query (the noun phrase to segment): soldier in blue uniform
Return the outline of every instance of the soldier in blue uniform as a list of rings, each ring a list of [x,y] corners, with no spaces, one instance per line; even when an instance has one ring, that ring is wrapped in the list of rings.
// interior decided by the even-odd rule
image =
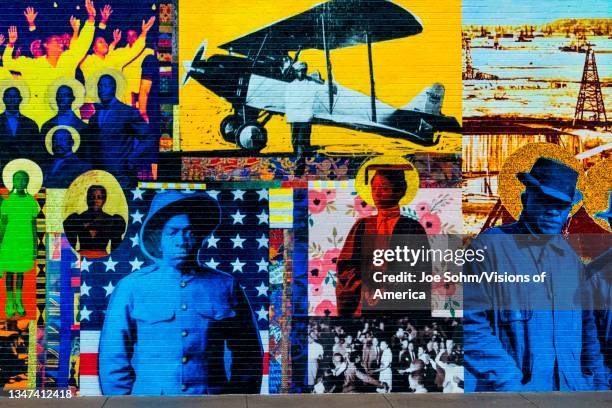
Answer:
[[[216,201],[201,193],[187,194],[173,191],[157,194],[141,230],[140,240],[144,253],[154,261],[153,265],[131,274],[121,280],[113,292],[107,311],[100,342],[99,359],[100,384],[104,394],[167,395],[238,393],[259,393],[262,379],[263,355],[256,322],[246,296],[233,276],[201,265],[197,257],[202,241],[213,232],[219,222],[220,211]]]
[[[484,262],[468,264],[467,272],[475,274],[494,271],[535,276],[546,270],[547,276],[543,283],[529,283],[464,285],[464,310],[465,391],[565,391],[607,389],[607,380],[598,341],[593,312],[584,308],[581,299],[589,297],[586,276],[581,261],[561,234],[573,205],[581,200],[581,194],[576,188],[578,173],[561,162],[547,158],[539,158],[529,172],[518,173],[517,177],[526,186],[521,198],[523,209],[518,222],[488,229],[472,243],[473,248],[484,250],[486,256]]]

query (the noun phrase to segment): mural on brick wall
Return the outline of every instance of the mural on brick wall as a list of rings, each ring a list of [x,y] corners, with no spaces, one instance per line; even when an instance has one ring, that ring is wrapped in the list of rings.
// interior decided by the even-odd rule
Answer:
[[[238,1],[146,0],[36,0],[4,2],[0,29],[0,396],[18,396],[28,390],[46,390],[50,396],[341,393],[457,393],[481,391],[569,391],[610,389],[610,223],[612,207],[612,141],[606,108],[610,100],[610,17],[606,1],[590,0],[583,7],[556,0],[546,6],[517,0],[501,11],[497,2],[484,0],[434,2],[427,0]],[[453,236],[461,253],[487,248],[482,262],[468,262],[456,271],[441,261],[423,261],[427,298],[418,309],[404,298],[393,306],[372,299],[372,264],[385,276],[395,276],[387,257],[397,241],[433,252]],[[551,275],[539,286],[498,286],[444,278],[493,272],[536,275],[544,270]],[[374,249],[388,262],[376,265]]]
[[[555,270],[546,286],[516,292],[464,289],[465,391],[568,391],[609,389],[609,313],[590,309],[609,309],[609,284],[601,280],[609,260],[608,201],[612,182],[605,170],[610,168],[610,123],[605,108],[610,102],[609,83],[610,18],[603,2],[591,1],[583,4],[590,12],[561,1],[548,2],[545,10],[536,5],[521,1],[510,4],[507,13],[495,13],[499,3],[484,1],[463,2],[463,112],[464,124],[462,172],[464,225],[467,233],[479,235],[472,243],[474,248],[488,247],[487,266],[495,270]],[[509,237],[522,234],[551,237],[541,243],[501,248],[500,243]],[[589,302],[566,307],[558,300],[583,295]],[[491,296],[492,308],[471,307],[473,299]],[[571,289],[564,296],[558,292],[563,285]],[[477,274],[484,267],[475,265],[472,272]],[[523,306],[503,308],[504,303]],[[566,279],[574,284],[560,283]]]
[[[459,31],[460,3],[454,1],[432,7],[427,1],[405,2],[347,0],[326,2],[315,6],[309,1],[296,2],[279,9],[274,2],[246,4],[242,2],[209,2],[206,12],[221,17],[209,20],[194,2],[181,3],[180,52],[184,79],[181,94],[180,146],[183,150],[235,155],[245,150],[264,154],[290,152],[297,160],[298,173],[304,173],[304,160],[319,153],[362,153],[400,151],[407,153],[418,151],[458,151],[460,110],[460,79],[454,67],[459,70],[459,53],[448,51],[458,49],[457,35],[439,35],[443,24],[446,30]],[[421,68],[431,65],[445,65],[450,69],[426,70]],[[420,56],[408,61],[402,56],[411,54]],[[451,20],[443,21],[437,17],[441,12]],[[198,22],[208,20],[205,28]]]

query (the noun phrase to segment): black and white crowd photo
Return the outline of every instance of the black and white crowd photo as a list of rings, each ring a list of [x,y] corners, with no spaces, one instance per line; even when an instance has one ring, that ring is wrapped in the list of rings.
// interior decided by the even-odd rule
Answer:
[[[393,392],[416,393],[441,392],[448,393],[462,393],[464,381],[462,327],[460,318],[431,318],[428,312],[402,313],[401,315],[388,313],[383,317],[370,316],[353,319],[332,317],[310,318],[308,333],[308,354],[307,387],[313,393],[388,393]]]

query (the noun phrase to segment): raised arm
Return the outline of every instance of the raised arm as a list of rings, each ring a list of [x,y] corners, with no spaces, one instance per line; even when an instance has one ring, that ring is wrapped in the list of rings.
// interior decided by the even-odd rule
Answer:
[[[92,44],[95,31],[95,24],[96,10],[92,0],[86,0],[86,9],[88,13],[88,18],[80,31],[77,38],[72,40],[70,49],[63,54],[63,58],[67,58],[71,59],[75,66],[75,68],[86,55]],[[71,24],[74,22],[71,18]]]
[[[26,18],[29,27],[29,31],[35,31],[36,27],[35,20],[38,14],[33,7],[27,7],[23,14]]]
[[[152,28],[155,21],[155,17],[153,16],[147,21],[142,20],[142,30],[140,35],[134,43],[132,47],[126,47],[119,49],[115,49],[111,57],[116,60],[115,66],[123,67],[129,63],[141,54],[144,49],[146,45],[146,38],[149,31]]]
[[[98,27],[102,30],[106,29],[108,20],[113,12],[112,7],[108,4],[103,7],[105,8],[100,9],[101,19],[100,23],[99,23]]]
[[[70,20],[70,24],[73,30],[73,34],[70,41],[70,47],[68,48],[72,48],[73,44],[77,40],[79,36],[80,24],[80,20],[73,16],[71,16]]]
[[[122,35],[122,33],[120,29],[115,29],[113,32],[113,40],[109,45],[109,53],[113,53],[114,52],[117,45],[121,39]]]
[[[31,58],[21,56],[17,58],[13,58],[13,54],[14,50],[18,37],[18,32],[16,26],[11,26],[8,31],[8,35],[9,41],[4,51],[2,56],[3,62],[4,67],[8,70],[22,73],[26,68],[31,61]]]

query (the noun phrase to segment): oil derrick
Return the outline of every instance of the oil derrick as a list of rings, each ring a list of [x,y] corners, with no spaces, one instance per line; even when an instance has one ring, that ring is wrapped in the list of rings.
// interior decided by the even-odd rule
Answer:
[[[463,70],[462,79],[466,80],[467,79],[474,79],[475,73],[472,64],[470,40],[469,36],[465,35],[463,37],[464,63],[463,64]]]
[[[462,80],[495,80],[499,78],[494,75],[481,72],[473,67],[471,55],[471,38],[467,35],[463,35],[463,65]]]
[[[604,103],[596,64],[594,51],[589,45],[587,49],[582,79],[575,112],[573,124],[576,125],[577,123],[591,121],[598,123],[602,123],[607,127],[607,121]]]

